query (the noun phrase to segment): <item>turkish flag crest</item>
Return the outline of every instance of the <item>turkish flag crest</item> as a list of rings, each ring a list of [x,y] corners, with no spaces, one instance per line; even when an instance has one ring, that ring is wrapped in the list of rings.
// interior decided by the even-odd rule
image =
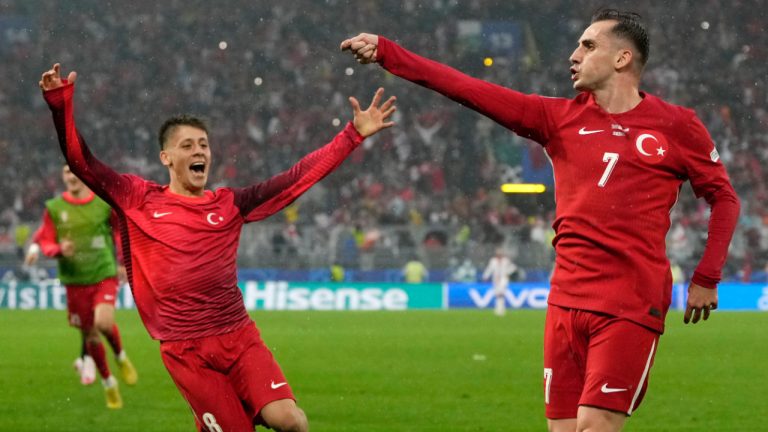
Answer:
[[[643,130],[636,135],[634,141],[634,150],[641,160],[651,164],[656,164],[662,161],[667,156],[669,148],[667,141],[664,135],[657,131],[651,131]]]

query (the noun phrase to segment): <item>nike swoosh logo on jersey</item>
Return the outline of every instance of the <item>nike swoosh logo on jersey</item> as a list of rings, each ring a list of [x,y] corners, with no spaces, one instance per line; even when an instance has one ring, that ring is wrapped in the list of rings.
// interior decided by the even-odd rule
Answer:
[[[160,213],[156,211],[153,213],[153,217],[156,218],[161,218],[168,215],[172,214],[172,212],[168,212]]]
[[[586,135],[602,132],[605,130],[588,130],[584,127],[583,127],[578,131],[579,135]]]
[[[609,388],[605,382],[601,388],[601,392],[606,393],[610,393],[623,392],[628,390],[625,388]]]
[[[113,300],[114,298],[114,296],[112,295],[106,295],[105,294],[104,299],[110,301],[108,300]]]
[[[271,388],[273,389],[277,389],[287,384],[287,382],[283,382],[279,383],[276,384],[273,380],[271,383]]]

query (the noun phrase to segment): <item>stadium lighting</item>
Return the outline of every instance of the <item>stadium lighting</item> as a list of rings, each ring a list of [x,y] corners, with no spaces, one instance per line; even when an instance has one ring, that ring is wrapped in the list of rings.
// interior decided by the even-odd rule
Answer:
[[[502,184],[501,188],[502,192],[511,194],[518,193],[526,193],[530,194],[535,193],[544,193],[546,190],[546,186],[543,184],[535,184],[513,183]]]

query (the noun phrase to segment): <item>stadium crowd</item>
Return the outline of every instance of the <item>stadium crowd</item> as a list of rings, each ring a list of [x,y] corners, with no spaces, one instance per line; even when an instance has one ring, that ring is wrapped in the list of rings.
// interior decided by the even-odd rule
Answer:
[[[32,2],[0,0],[0,47],[5,77],[0,82],[0,150],[5,164],[0,173],[0,243],[8,253],[26,241],[25,231],[37,225],[45,200],[57,193],[62,160],[36,81],[53,60],[79,72],[77,117],[84,136],[99,157],[129,171],[162,181],[164,170],[157,160],[156,130],[166,116],[180,112],[202,113],[210,122],[212,145],[218,147],[212,178],[217,185],[243,185],[286,169],[291,161],[323,144],[351,118],[346,95],[365,96],[379,85],[398,97],[397,126],[366,142],[342,167],[264,228],[245,233],[241,253],[244,266],[323,267],[337,261],[350,268],[399,267],[418,252],[431,268],[443,268],[468,256],[477,267],[484,263],[498,244],[506,244],[522,267],[549,269],[553,196],[511,198],[499,192],[501,182],[529,181],[551,172],[542,148],[437,95],[396,78],[375,67],[361,67],[337,51],[340,40],[363,31],[383,34],[418,52],[476,76],[525,92],[572,97],[568,58],[598,1],[532,0],[509,2],[478,0],[322,1],[262,2],[234,1],[216,8],[202,1]],[[648,18],[652,50],[643,83],[646,91],[695,109],[710,131],[742,202],[743,210],[724,276],[741,281],[764,277],[768,264],[768,186],[763,166],[768,166],[768,95],[765,68],[768,45],[765,14],[757,0],[733,0],[726,9],[714,0],[683,0],[678,2],[624,3]],[[689,275],[701,254],[707,230],[708,206],[685,186],[673,215],[668,244],[670,259]],[[511,24],[519,37],[508,50],[488,51],[488,42],[471,28],[503,21]],[[489,68],[482,61],[488,56],[495,60]]]

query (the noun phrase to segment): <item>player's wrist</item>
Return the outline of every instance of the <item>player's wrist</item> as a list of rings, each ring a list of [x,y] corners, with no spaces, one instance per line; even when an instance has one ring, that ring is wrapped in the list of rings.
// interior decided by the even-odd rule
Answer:
[[[365,135],[361,134],[354,122],[355,121],[349,121],[347,125],[344,130],[345,133],[347,133],[354,143],[357,144],[361,143],[366,137]]]
[[[695,271],[691,279],[691,283],[695,284],[704,288],[711,289],[716,289],[719,281],[709,277],[707,277]]]

